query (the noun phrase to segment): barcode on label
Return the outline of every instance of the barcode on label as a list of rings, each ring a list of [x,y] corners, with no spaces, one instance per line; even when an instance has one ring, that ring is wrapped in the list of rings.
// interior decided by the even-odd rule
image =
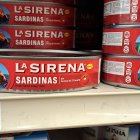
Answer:
[[[119,75],[124,76],[125,72],[125,63],[124,62],[120,62],[110,61],[105,60],[103,64],[103,72],[110,74]]]
[[[115,0],[117,1],[108,2],[104,4],[104,16],[114,15],[121,14],[130,14],[130,0]]]
[[[123,44],[123,32],[104,32],[103,35],[103,45],[107,45],[118,46],[122,46]]]

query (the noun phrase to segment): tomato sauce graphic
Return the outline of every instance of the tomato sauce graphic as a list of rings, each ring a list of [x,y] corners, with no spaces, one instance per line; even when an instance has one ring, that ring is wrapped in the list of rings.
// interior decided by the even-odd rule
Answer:
[[[5,88],[0,88],[5,91],[12,90],[14,91],[19,90],[23,91],[24,90],[33,91],[31,92],[38,91],[46,91],[44,92],[56,91],[54,92],[62,91],[62,92],[66,90],[69,91],[79,90],[86,89],[97,86],[100,82],[100,66],[101,56],[85,52],[65,51],[60,51],[52,50],[48,51],[48,52],[44,50],[43,51],[33,50],[35,51],[29,50],[10,50],[7,52],[1,51],[0,54],[0,65],[4,65],[8,72],[9,78],[10,76],[8,83]],[[27,53],[26,58],[23,53]],[[4,52],[5,56],[2,55]]]

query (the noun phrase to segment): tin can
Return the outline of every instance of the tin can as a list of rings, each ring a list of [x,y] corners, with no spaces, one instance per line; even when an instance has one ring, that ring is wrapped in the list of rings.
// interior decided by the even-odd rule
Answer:
[[[87,29],[81,30],[83,29],[78,29],[77,28],[76,33],[75,48],[78,50],[89,50],[87,49],[92,50],[101,50],[102,46],[101,41],[102,43],[102,36],[101,38],[102,33],[98,30],[99,31],[90,29],[85,30]]]
[[[32,132],[17,134],[12,134],[4,136],[2,136],[1,135],[0,140],[21,140],[25,139],[28,140],[32,140],[36,138],[36,140],[50,140],[49,135],[47,131],[38,131],[36,132]]]
[[[34,27],[28,26],[30,27],[22,26],[0,26],[0,49],[40,49],[61,49],[63,50],[68,49],[72,49],[74,48],[75,38],[75,32],[73,29],[69,29],[56,27],[42,27],[32,26]]]
[[[130,55],[140,55],[140,26],[130,25],[131,26],[127,25],[121,26],[123,25],[119,25],[114,27],[109,28],[105,28],[104,30],[103,37],[103,52],[109,54],[113,54]]]
[[[131,56],[113,55],[104,55],[103,60],[103,72],[102,79],[105,83],[109,83],[108,84],[122,87],[133,88],[140,89],[140,65],[139,67],[140,61],[140,57],[138,56]]]
[[[98,140],[99,138],[98,139],[99,135],[99,127],[91,127],[89,128],[84,128],[83,131],[83,140]]]
[[[137,125],[124,125],[120,126],[109,126],[105,127],[104,138],[104,140],[139,140],[139,126]]]
[[[52,50],[46,50],[48,51],[42,50],[43,51],[33,50],[12,50],[8,49],[10,50],[6,50],[0,51],[0,89],[3,93],[4,91],[9,92],[15,92],[17,91],[19,93],[25,91],[24,93],[28,93],[27,90],[30,93],[35,93],[41,91],[45,91],[41,93],[48,92],[62,92],[80,90],[89,89],[96,86],[100,83],[100,66],[101,56],[85,52]]]
[[[104,21],[105,25],[116,24],[133,24],[140,23],[140,1],[138,0],[104,0]]]
[[[83,28],[88,29],[96,29],[98,26],[100,22],[101,21],[97,19],[101,16],[99,16],[99,11],[97,11],[93,8],[87,8],[83,7],[85,8],[77,8],[76,15],[76,25],[78,28],[85,29]]]
[[[15,1],[17,2],[9,1],[0,1],[0,24],[5,25],[27,25],[46,26],[58,26],[67,27],[71,27],[75,26],[75,8],[70,6],[57,4],[55,3],[47,3],[37,2],[26,1],[26,3],[25,5],[25,1]]]

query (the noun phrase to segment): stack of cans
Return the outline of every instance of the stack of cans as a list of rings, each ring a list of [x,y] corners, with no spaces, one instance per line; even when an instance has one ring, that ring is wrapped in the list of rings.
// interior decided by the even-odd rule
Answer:
[[[83,90],[91,88],[97,86],[100,82],[100,66],[101,58],[100,53],[94,53],[75,51],[69,51],[75,47],[75,30],[76,24],[75,19],[76,15],[75,0],[23,0],[1,0],[0,3],[0,66],[0,91],[5,92],[32,93],[61,92]]]
[[[101,45],[102,39],[102,18],[103,4],[101,0],[94,2],[96,1],[90,0],[77,0],[77,5],[76,22],[77,31],[76,34],[76,49],[81,50],[101,50],[101,49],[102,43]]]
[[[140,9],[140,1],[138,0],[105,0],[104,3],[104,24],[105,24],[103,36],[103,50],[104,56],[103,71],[103,81],[107,83],[112,85],[125,87],[132,88],[140,88],[140,65],[139,67],[140,61]]]
[[[70,0],[64,1],[66,0],[35,0],[37,1],[31,0],[14,0],[10,1],[6,0],[1,0],[0,3],[0,48],[4,48],[17,49],[57,49],[61,50],[68,49],[73,49],[74,47],[75,36],[75,32],[73,28],[75,27],[75,13],[74,0]]]

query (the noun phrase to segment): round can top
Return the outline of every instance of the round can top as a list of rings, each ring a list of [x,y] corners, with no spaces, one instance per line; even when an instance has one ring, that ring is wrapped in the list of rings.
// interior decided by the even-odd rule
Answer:
[[[63,50],[45,50],[33,49],[35,50],[31,49],[1,49],[0,52],[0,59],[4,58],[11,59],[15,58],[16,59],[39,59],[54,60],[58,60],[73,59],[77,59],[75,60],[80,59],[78,60],[83,59],[89,59],[93,58],[91,59],[101,58],[101,52],[100,54],[95,51],[94,53],[94,51],[90,52],[79,51]]]
[[[120,55],[114,54],[103,54],[103,56],[112,58],[116,58],[129,59],[140,59],[140,56],[130,55],[122,55],[118,54]]]

